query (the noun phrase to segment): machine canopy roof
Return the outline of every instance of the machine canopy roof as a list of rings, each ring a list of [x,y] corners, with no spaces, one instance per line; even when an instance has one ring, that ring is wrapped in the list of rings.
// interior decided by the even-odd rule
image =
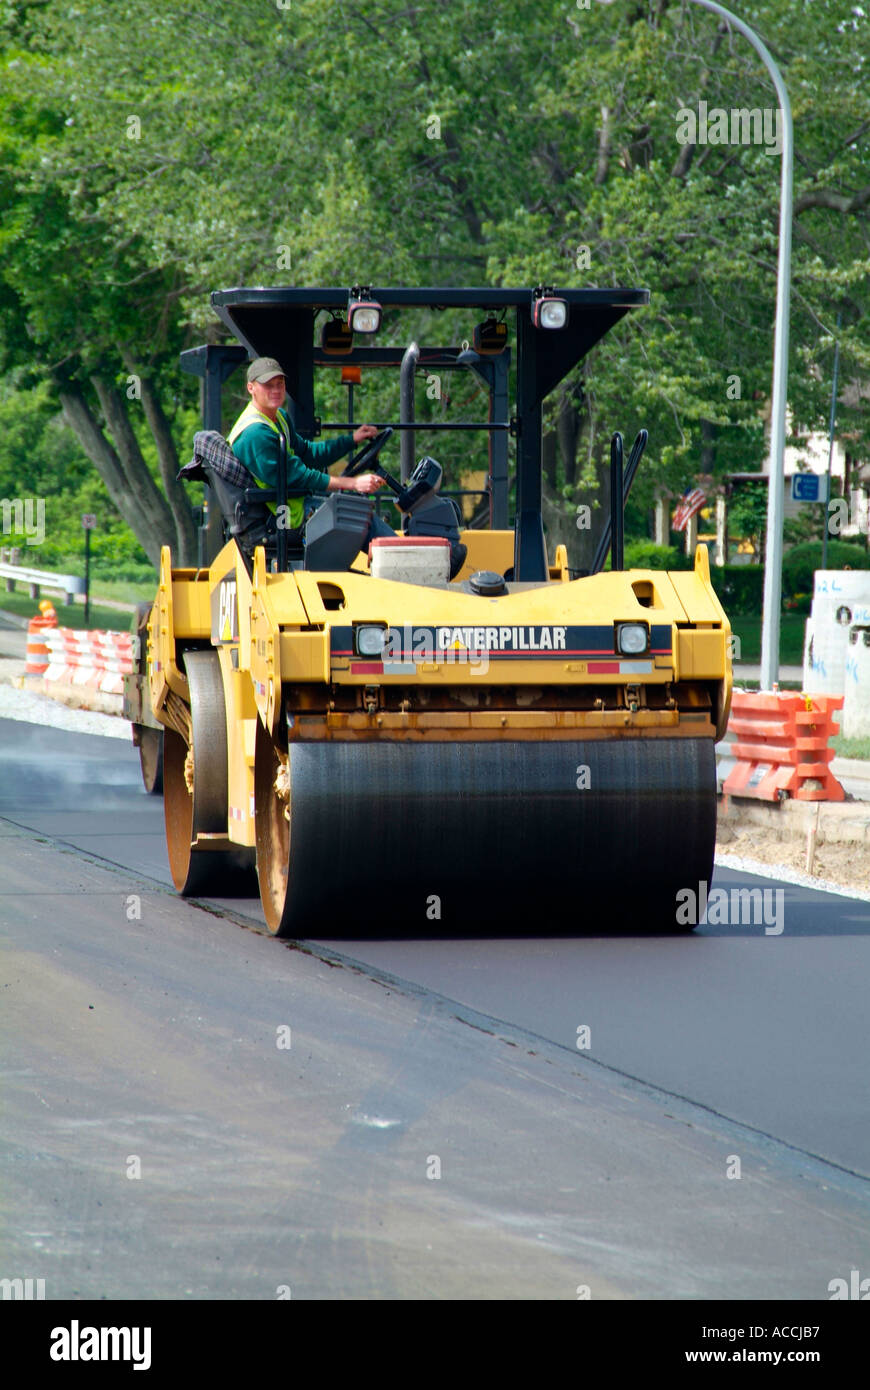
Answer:
[[[213,292],[212,305],[227,328],[255,356],[272,356],[287,364],[289,376],[295,375],[291,365],[304,344],[312,344],[314,315],[321,310],[343,313],[351,296],[350,288],[242,287]],[[533,397],[539,401],[631,310],[648,305],[650,292],[645,289],[557,289],[553,292],[568,303],[568,322],[564,328],[534,331]],[[366,296],[387,307],[469,308],[493,315],[509,309],[527,310],[520,318],[531,323],[532,288],[448,287],[371,287]]]

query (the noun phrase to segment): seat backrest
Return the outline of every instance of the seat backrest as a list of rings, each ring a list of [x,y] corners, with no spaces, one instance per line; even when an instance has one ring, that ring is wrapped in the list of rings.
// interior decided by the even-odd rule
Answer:
[[[252,555],[256,545],[265,545],[267,550],[275,548],[277,531],[275,514],[256,496],[257,481],[235,455],[218,431],[198,431],[194,437],[194,456],[190,463],[180,470],[178,477],[187,481],[205,481],[213,492],[224,521],[226,534],[236,539],[245,554]]]

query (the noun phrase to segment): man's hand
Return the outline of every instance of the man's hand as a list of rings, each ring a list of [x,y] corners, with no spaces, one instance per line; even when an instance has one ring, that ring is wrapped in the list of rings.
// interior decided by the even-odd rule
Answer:
[[[386,480],[382,477],[376,474],[370,473],[366,473],[356,477],[352,480],[355,485],[354,490],[361,493],[367,494],[375,492],[383,486]]]
[[[358,427],[353,434],[353,439],[355,443],[360,443],[375,436],[379,433],[377,427],[369,424],[365,424]]]

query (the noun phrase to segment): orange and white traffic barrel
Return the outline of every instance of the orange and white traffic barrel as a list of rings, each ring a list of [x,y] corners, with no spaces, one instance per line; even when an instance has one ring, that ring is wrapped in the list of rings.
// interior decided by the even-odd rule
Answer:
[[[49,665],[49,649],[44,637],[45,632],[58,626],[57,614],[52,604],[47,599],[39,603],[40,615],[29,620],[26,648],[26,674],[43,674]]]

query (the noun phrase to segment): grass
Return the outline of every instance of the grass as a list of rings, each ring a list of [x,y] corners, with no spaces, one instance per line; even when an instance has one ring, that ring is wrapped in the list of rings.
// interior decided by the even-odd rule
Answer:
[[[757,679],[749,680],[744,678],[739,674],[739,670],[735,670],[734,681],[735,688],[751,692],[759,692],[761,682]],[[797,681],[779,680],[777,683],[780,690],[798,692],[802,690],[802,682]]]
[[[60,626],[82,629],[86,627],[114,631],[129,631],[135,606],[140,602],[153,600],[157,587],[157,574],[151,582],[133,582],[121,580],[93,580],[91,585],[89,622],[85,624],[83,596],[78,595],[73,606],[63,602],[63,592],[46,586],[40,587],[40,600],[46,598],[54,604]],[[0,609],[28,618],[38,615],[38,601],[31,599],[24,585],[19,581],[14,593],[6,593],[4,584],[0,581]],[[116,607],[108,604],[125,606]]]
[[[857,738],[849,739],[840,734],[834,736],[831,740],[831,744],[838,756],[846,758],[870,760],[870,738]]]
[[[93,581],[91,587],[91,600],[110,600],[134,605],[142,601],[152,601],[157,590],[158,578],[156,570],[152,581],[140,582],[97,580]]]
[[[41,598],[48,597],[56,609],[59,626],[81,629],[87,628],[114,631],[130,631],[133,611],[107,607],[91,601],[89,621],[85,624],[84,605],[80,598],[74,605],[67,605],[42,589]],[[0,587],[0,609],[28,619],[39,615],[38,602],[22,591],[7,593]]]
[[[782,613],[781,618],[779,661],[781,665],[802,665],[806,616],[792,613]],[[761,653],[761,615],[731,617],[731,623],[734,634],[740,639],[740,662],[759,662]]]

